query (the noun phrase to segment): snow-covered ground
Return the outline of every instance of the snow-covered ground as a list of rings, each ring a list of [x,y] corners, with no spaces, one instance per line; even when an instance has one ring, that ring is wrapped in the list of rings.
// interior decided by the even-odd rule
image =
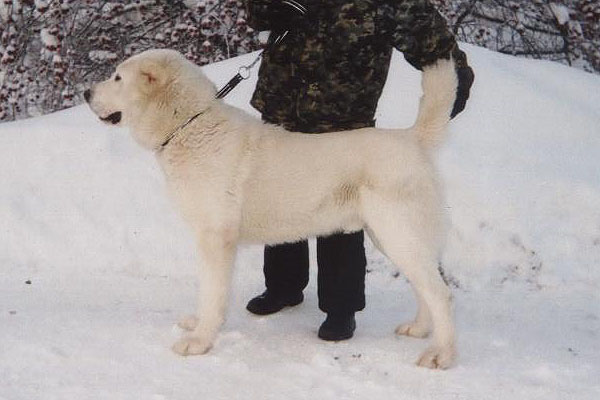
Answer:
[[[315,333],[324,316],[317,307],[314,267],[304,304],[273,316],[258,318],[245,311],[245,302],[263,289],[260,245],[239,249],[229,316],[215,347],[205,356],[181,358],[170,352],[170,346],[180,333],[173,323],[193,310],[195,299],[195,257],[192,236],[167,200],[161,175],[152,155],[137,147],[125,131],[104,126],[83,106],[39,118],[0,125],[0,400],[102,399],[492,399],[599,399],[600,389],[600,78],[556,64],[512,58],[465,45],[477,77],[468,109],[452,123],[448,141],[438,156],[446,183],[448,207],[453,223],[443,264],[455,294],[459,357],[455,368],[441,372],[417,368],[413,363],[427,342],[393,335],[395,325],[412,317],[416,306],[406,280],[395,275],[385,259],[368,244],[367,309],[358,315],[357,335],[348,342],[325,343]],[[397,55],[378,112],[380,126],[409,126],[416,115],[420,76]],[[205,68],[219,86],[254,57],[249,55]],[[246,109],[255,81],[249,80],[236,89],[228,101]]]

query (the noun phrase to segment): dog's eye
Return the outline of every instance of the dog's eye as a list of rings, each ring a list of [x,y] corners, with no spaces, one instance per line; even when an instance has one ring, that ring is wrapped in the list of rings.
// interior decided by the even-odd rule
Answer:
[[[121,76],[117,74],[114,79],[115,81],[119,81],[121,80]]]

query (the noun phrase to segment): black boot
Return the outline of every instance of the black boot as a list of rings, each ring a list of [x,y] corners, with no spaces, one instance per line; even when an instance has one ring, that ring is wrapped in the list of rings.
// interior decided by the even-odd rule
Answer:
[[[356,327],[356,323],[354,313],[346,314],[340,314],[328,313],[326,319],[319,328],[318,334],[319,338],[328,341],[338,341],[350,339],[352,337]]]
[[[260,295],[255,297],[249,301],[246,308],[252,313],[258,315],[266,315],[275,313],[288,306],[295,306],[299,304],[303,301],[303,296],[302,292],[291,296],[287,296],[283,297],[274,295],[267,290]]]

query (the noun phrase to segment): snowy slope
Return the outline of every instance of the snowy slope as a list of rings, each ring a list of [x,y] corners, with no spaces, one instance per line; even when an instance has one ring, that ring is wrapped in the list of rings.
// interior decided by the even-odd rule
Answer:
[[[206,356],[181,359],[168,350],[179,334],[173,322],[193,310],[195,299],[195,258],[192,237],[166,198],[162,177],[152,155],[137,147],[124,130],[105,127],[84,106],[26,121],[0,125],[0,399],[306,399],[600,399],[600,77],[552,63],[512,58],[465,45],[477,77],[468,110],[452,123],[448,142],[439,154],[453,224],[443,264],[455,292],[459,355],[456,368],[443,372],[420,369],[412,364],[427,343],[393,335],[396,324],[412,317],[416,307],[409,287],[368,244],[367,309],[358,315],[356,338],[342,343],[327,343],[316,339],[316,331],[324,316],[317,308],[314,267],[304,304],[271,317],[257,318],[244,310],[246,300],[262,290],[261,247],[244,247],[239,250],[229,317],[214,349]],[[419,74],[397,56],[377,114],[380,126],[409,126],[416,115],[419,87]],[[207,74],[220,86],[242,65],[251,61],[253,54],[206,67]],[[249,80],[236,90],[227,101],[246,109],[255,81]]]

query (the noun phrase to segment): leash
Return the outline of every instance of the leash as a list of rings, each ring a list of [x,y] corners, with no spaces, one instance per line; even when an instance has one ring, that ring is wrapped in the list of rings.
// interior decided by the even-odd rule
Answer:
[[[250,64],[242,66],[238,69],[238,73],[234,77],[230,79],[228,83],[219,90],[216,95],[215,94],[216,99],[221,99],[228,95],[238,84],[250,77],[250,73],[251,69],[255,66],[265,53],[269,51],[279,45],[285,38],[288,35],[289,31],[284,31],[275,37],[275,39],[271,41],[266,48],[259,52],[256,58]]]
[[[258,55],[253,62],[247,65],[242,66],[238,69],[238,73],[232,78],[228,82],[225,86],[220,89],[215,96],[217,99],[221,99],[228,95],[241,81],[248,79],[250,75],[250,71],[258,62],[261,58],[264,51],[263,49]]]
[[[221,99],[228,95],[241,81],[248,79],[250,75],[250,71],[257,63],[264,54],[279,45],[289,33],[289,29],[279,33],[275,38],[270,40],[265,49],[261,51],[253,62],[247,65],[240,67],[237,74],[222,88],[217,92],[216,97],[217,99]],[[309,10],[301,3],[296,0],[282,0],[282,4],[286,5],[300,16],[305,17]]]
[[[250,75],[250,71],[256,64],[264,54],[279,45],[285,38],[288,34],[290,30],[285,30],[277,35],[274,39],[270,40],[266,48],[261,51],[253,62],[248,65],[240,67],[237,74],[222,88],[217,92],[216,97],[217,99],[221,99],[228,95],[241,81],[248,79]],[[301,3],[295,0],[282,0],[282,3],[289,7],[301,16],[306,16],[308,9]]]
[[[269,51],[280,44],[285,38],[288,35],[289,31],[284,31],[276,36],[257,56],[250,64],[241,66],[238,70],[238,73],[223,87],[216,93],[215,98],[217,99],[221,99],[228,95],[240,82],[249,78],[251,69],[255,66],[262,57],[264,53]],[[165,141],[154,151],[161,152],[180,131],[209,109],[205,109],[189,118],[187,121],[168,134]]]

